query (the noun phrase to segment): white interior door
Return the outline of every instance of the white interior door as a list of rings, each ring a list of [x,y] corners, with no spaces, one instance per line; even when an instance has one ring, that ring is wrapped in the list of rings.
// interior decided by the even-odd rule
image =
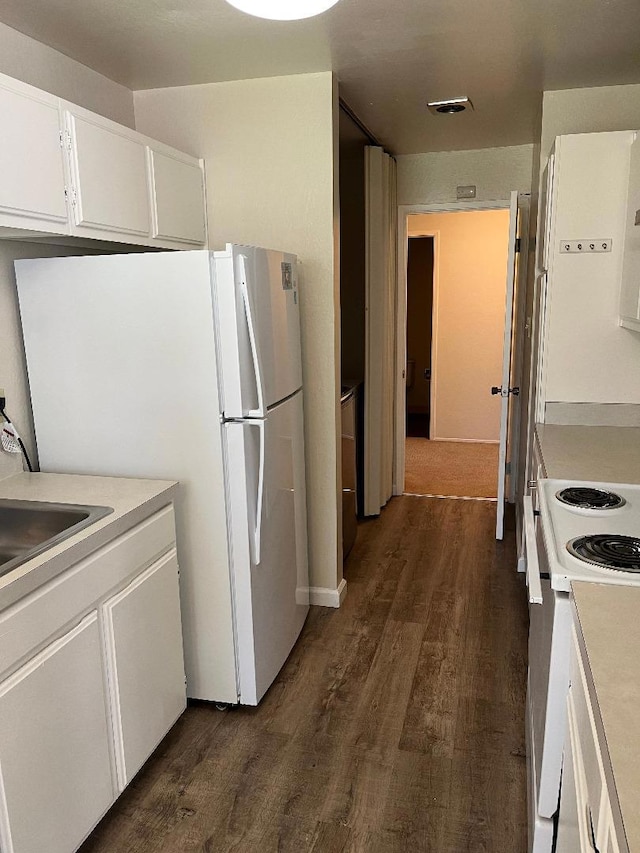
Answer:
[[[505,314],[501,384],[498,391],[501,397],[497,503],[496,538],[501,540],[504,535],[504,521],[505,493],[507,473],[507,448],[509,429],[509,408],[511,393],[510,383],[511,375],[514,294],[516,265],[516,244],[518,221],[518,192],[513,190],[510,197],[510,209],[509,236],[506,279]],[[495,387],[490,393],[496,393]]]

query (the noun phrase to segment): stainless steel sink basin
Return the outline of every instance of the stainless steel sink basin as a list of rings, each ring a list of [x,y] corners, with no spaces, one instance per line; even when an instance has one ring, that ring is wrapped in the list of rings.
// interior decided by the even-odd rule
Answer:
[[[107,507],[43,502],[0,499],[0,576],[4,575],[28,560],[69,537],[112,512],[112,508]]]

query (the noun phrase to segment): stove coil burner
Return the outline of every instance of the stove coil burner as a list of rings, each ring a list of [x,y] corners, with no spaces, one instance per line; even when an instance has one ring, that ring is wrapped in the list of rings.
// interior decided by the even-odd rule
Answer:
[[[640,573],[640,538],[614,534],[594,534],[575,538],[566,544],[569,553],[581,560],[595,565],[620,571]]]
[[[557,499],[568,506],[587,509],[604,510],[618,508],[627,503],[623,497],[612,492],[600,489],[587,487],[569,487],[559,491],[556,495]]]

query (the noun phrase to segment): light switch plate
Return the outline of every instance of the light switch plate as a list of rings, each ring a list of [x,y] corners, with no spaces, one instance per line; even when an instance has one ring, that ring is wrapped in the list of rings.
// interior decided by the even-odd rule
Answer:
[[[611,251],[612,243],[612,238],[589,238],[591,239],[571,240],[566,240],[560,241],[560,253],[574,253],[587,254],[609,252]]]
[[[476,185],[467,185],[463,186],[457,186],[457,199],[472,199],[476,197]]]

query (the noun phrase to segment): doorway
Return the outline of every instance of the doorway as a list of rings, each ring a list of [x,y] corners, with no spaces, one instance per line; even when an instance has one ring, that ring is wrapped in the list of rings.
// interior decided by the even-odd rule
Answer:
[[[404,493],[497,500],[501,398],[489,394],[502,372],[505,319],[506,271],[509,248],[509,209],[492,209],[418,213],[407,216],[406,365],[406,413]]]

